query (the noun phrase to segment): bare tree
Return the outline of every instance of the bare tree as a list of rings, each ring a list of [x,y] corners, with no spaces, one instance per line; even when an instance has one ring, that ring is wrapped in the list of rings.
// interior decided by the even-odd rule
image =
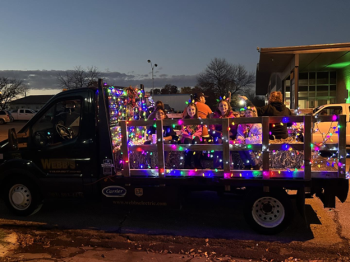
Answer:
[[[203,73],[199,74],[197,78],[197,85],[201,87],[206,95],[208,95],[207,100],[207,104],[213,108],[216,108],[217,100],[220,96],[224,96],[228,97],[230,91],[232,95],[239,92],[244,92],[246,87],[255,82],[255,73],[248,73],[244,66],[240,65],[234,65],[229,63],[224,59],[214,58],[209,64]]]
[[[197,78],[198,85],[202,87],[205,91],[209,90],[212,91],[218,95],[226,95],[227,97],[229,91],[233,94],[241,92],[243,88],[255,82],[255,73],[248,73],[243,65],[234,65],[229,63],[224,59],[216,58],[212,60],[203,73],[200,74]]]
[[[62,87],[69,89],[73,89],[85,87],[90,87],[95,86],[100,76],[100,72],[98,71],[96,67],[92,66],[87,68],[86,70],[80,66],[76,66],[73,70],[69,70],[64,73],[66,74],[59,74],[58,76],[58,80],[60,83]]]
[[[3,110],[7,108],[8,103],[12,101],[16,96],[21,95],[25,95],[25,93],[27,89],[28,88],[24,85],[22,80],[15,79],[11,79],[6,77],[1,77],[0,80],[0,106],[1,110]]]

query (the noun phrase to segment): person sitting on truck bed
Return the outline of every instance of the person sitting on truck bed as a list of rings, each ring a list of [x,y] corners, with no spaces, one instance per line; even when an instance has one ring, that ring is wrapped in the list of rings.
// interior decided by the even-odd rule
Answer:
[[[291,116],[292,114],[289,108],[286,107],[283,102],[283,97],[282,93],[278,91],[275,91],[270,94],[268,104],[262,107],[256,107],[257,112],[259,116]],[[270,124],[270,137],[268,137],[272,140],[277,139],[285,139],[289,136],[288,135],[287,125],[284,125]],[[243,99],[247,101],[247,106],[254,106],[248,99],[248,98],[244,96],[239,96]]]
[[[198,112],[198,116],[199,118],[204,119],[208,118],[211,113],[212,115],[212,111],[209,106],[205,104],[206,102],[205,96],[204,93],[200,92],[193,94],[193,98],[195,102]],[[205,140],[209,140],[209,137],[207,125],[203,125],[202,138]],[[187,106],[183,112],[183,114],[182,118],[185,118],[187,115]]]
[[[201,142],[202,138],[201,139],[202,133],[202,126],[200,125],[183,125],[181,130],[182,136],[180,142],[182,144],[198,144]],[[200,161],[201,153],[200,151],[196,152],[192,151],[186,151],[185,156],[185,161],[184,168],[187,169],[191,168],[191,164],[192,156],[194,157],[195,168],[199,168],[202,169],[202,166]],[[197,108],[195,103],[191,103],[186,108],[187,112],[187,116],[184,117],[184,119],[198,119],[198,113]]]
[[[225,99],[223,99],[219,101],[218,108],[210,117],[211,118],[234,118],[234,116],[230,103]],[[222,125],[210,125],[209,128],[209,133],[212,137],[215,144],[221,144],[222,142]],[[214,154],[214,167],[221,167],[223,163],[219,161],[222,160],[222,151],[216,151]],[[237,125],[230,125],[230,130],[229,134],[231,139],[233,140],[236,138],[237,132]]]
[[[176,142],[177,142],[178,137],[177,137],[175,132],[171,126],[163,126],[163,141]],[[156,110],[156,119],[159,120],[163,120],[167,118],[168,118],[163,108],[159,107]],[[146,141],[145,144],[150,144],[152,139],[152,134],[156,134],[156,127],[152,126],[149,126],[147,130],[149,141]]]
[[[147,119],[148,120],[152,120],[156,119],[156,112],[158,108],[163,108],[161,109],[165,110],[164,105],[165,104],[161,101],[157,101],[155,104],[153,112],[151,112]]]
[[[237,135],[236,142],[243,144],[262,144],[262,124],[253,124],[247,123],[249,124],[239,124],[237,131]],[[250,170],[252,168],[255,170],[259,170],[258,161],[253,152],[249,151],[239,151],[240,156],[244,163],[246,169]],[[255,107],[248,107],[244,109],[245,117],[258,117]]]

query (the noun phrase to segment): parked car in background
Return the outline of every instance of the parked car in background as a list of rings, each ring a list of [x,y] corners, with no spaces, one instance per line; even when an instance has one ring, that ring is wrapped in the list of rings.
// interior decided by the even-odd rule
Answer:
[[[2,125],[13,121],[14,119],[10,112],[9,112],[5,110],[1,110],[0,113],[0,125]]]
[[[329,104],[323,105],[318,107],[313,110],[313,116],[323,116],[342,115],[340,114],[346,115],[346,145],[350,147],[350,124],[349,120],[350,112],[350,103],[343,103],[339,104]],[[320,143],[324,141],[328,137],[326,136],[331,136],[331,139],[328,139],[326,143],[338,143],[338,136],[334,134],[338,133],[338,121],[327,122],[319,121],[314,123],[313,143]]]
[[[24,108],[20,109],[11,111],[12,117],[13,115],[14,120],[29,120],[37,113],[33,110],[31,109],[27,109]]]

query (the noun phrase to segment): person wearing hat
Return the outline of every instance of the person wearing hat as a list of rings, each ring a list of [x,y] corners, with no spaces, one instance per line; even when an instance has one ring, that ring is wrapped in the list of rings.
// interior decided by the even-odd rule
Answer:
[[[204,93],[200,92],[196,92],[198,93],[193,94],[193,99],[195,102],[197,109],[198,118],[203,119],[209,118],[208,117],[211,113],[212,115],[212,111],[209,106],[205,104],[207,100],[204,98],[209,96],[205,96]],[[207,138],[209,137],[208,130],[207,126],[205,125],[204,124],[202,132],[202,136],[203,138]],[[183,113],[182,118],[185,118],[187,115],[187,107],[186,107]]]

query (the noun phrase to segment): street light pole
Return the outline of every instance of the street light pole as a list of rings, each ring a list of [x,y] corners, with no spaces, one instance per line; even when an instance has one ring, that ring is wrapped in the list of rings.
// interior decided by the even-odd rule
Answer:
[[[153,76],[154,67],[157,67],[157,64],[155,64],[153,65],[151,61],[152,60],[148,60],[148,64],[149,62],[151,64],[152,72],[152,78],[153,90],[154,88],[154,74]]]

